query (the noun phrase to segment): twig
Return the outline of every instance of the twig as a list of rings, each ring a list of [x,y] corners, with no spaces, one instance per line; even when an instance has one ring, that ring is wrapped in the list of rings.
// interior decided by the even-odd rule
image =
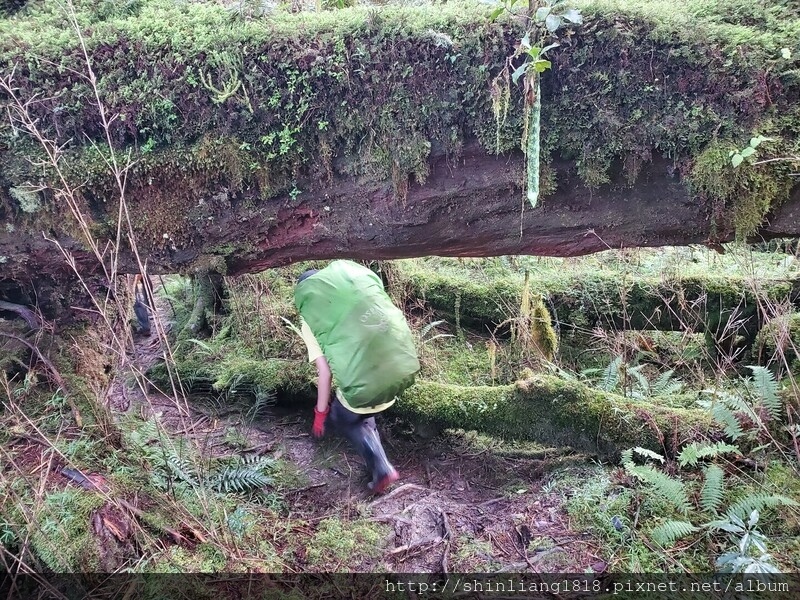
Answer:
[[[402,545],[388,552],[389,555],[395,555],[404,552],[420,548],[421,547],[430,544],[436,545],[442,542],[442,537],[437,535],[438,536],[430,536],[421,540],[408,544]]]
[[[410,490],[430,491],[429,489],[419,485],[411,483],[408,483],[400,486],[388,494],[377,499],[371,503],[371,506],[374,506],[378,504],[396,496],[403,492]]]
[[[798,444],[798,437],[800,437],[796,433],[796,429],[792,415],[793,410],[791,406],[787,405],[786,408],[786,412],[789,424],[793,432],[792,439],[795,452],[797,458],[800,463],[800,447]]]
[[[442,558],[442,570],[443,574],[448,574],[449,570],[449,553],[452,540],[452,535],[446,511],[441,511],[443,533],[442,538],[444,542],[444,548]]]
[[[509,499],[508,498],[504,496],[502,497],[498,497],[484,502],[477,505],[480,508],[488,506],[504,500],[505,500]]]
[[[30,309],[22,305],[0,300],[0,309],[17,313],[27,324],[31,330],[39,330],[42,326],[42,321],[36,313]]]
[[[327,485],[327,482],[320,483],[314,484],[302,488],[291,490],[286,491],[285,494],[290,494],[301,493],[309,490],[323,487]]]

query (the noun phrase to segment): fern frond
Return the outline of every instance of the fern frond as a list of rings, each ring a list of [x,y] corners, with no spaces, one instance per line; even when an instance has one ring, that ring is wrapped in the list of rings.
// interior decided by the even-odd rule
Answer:
[[[419,337],[424,338],[426,334],[430,332],[433,328],[444,323],[444,320],[436,320],[426,325],[420,332]]]
[[[640,393],[642,397],[646,398],[651,395],[651,388],[650,383],[646,376],[641,373],[641,370],[645,365],[638,365],[638,366],[628,369],[627,373],[633,376],[638,385],[636,390]]]
[[[683,382],[676,378],[672,378],[675,370],[671,369],[661,374],[657,380],[651,385],[651,394],[654,396],[663,396],[675,394],[681,391],[683,387]]]
[[[688,513],[691,508],[686,490],[683,482],[672,477],[647,465],[640,466],[631,464],[627,464],[625,468],[628,473],[649,485],[655,493],[674,506],[680,512],[684,514]]]
[[[620,379],[620,367],[621,369],[623,359],[621,355],[614,358],[608,366],[604,369],[602,377],[597,387],[604,391],[613,391],[619,383]]]
[[[227,493],[231,492],[240,493],[255,490],[264,487],[273,481],[270,477],[260,472],[258,469],[242,465],[236,466],[228,466],[213,479],[213,487],[218,490]]]
[[[724,490],[724,472],[718,465],[712,464],[706,468],[704,482],[700,494],[700,505],[704,510],[716,515],[723,500]]]
[[[677,540],[699,531],[699,528],[689,522],[685,521],[668,520],[653,529],[650,533],[650,538],[656,543],[663,547],[667,547],[672,545]]]
[[[240,457],[240,464],[253,468],[261,470],[274,468],[275,464],[275,460],[271,458],[255,454],[251,454]]]
[[[738,418],[731,406],[740,404],[741,401],[730,394],[723,392],[705,390],[712,395],[712,400],[706,401],[699,401],[698,405],[709,410],[714,420],[722,426],[726,435],[734,441],[744,435],[744,431]]]
[[[759,397],[760,402],[766,409],[771,418],[776,419],[781,417],[783,410],[783,405],[781,400],[778,396],[778,383],[774,374],[768,368],[761,366],[747,366],[753,373],[753,386]]]
[[[193,486],[197,486],[199,483],[194,469],[189,461],[171,452],[171,449],[164,449],[167,453],[166,460],[167,465],[176,479],[187,483]]]
[[[621,454],[621,463],[627,471],[628,465],[634,466],[633,459],[633,449],[625,449]]]
[[[754,407],[746,398],[735,394],[725,394],[723,401],[727,407],[733,411],[737,411],[745,414],[749,420],[756,424],[759,427],[764,427],[761,419]]]
[[[701,458],[715,457],[725,453],[732,453],[741,454],[738,447],[722,442],[718,442],[711,444],[693,442],[682,449],[678,457],[679,467],[691,466],[695,466]]]
[[[642,456],[656,460],[660,461],[663,464],[665,460],[664,456],[645,448],[639,447],[634,447],[633,451]]]
[[[747,519],[754,510],[761,512],[766,508],[774,508],[780,506],[787,506],[798,507],[800,504],[791,498],[782,495],[774,494],[752,494],[738,501],[729,507],[726,513],[729,517],[736,517],[742,520]]]
[[[205,354],[211,354],[215,351],[212,346],[205,342],[191,337],[188,341],[196,345],[203,350]]]

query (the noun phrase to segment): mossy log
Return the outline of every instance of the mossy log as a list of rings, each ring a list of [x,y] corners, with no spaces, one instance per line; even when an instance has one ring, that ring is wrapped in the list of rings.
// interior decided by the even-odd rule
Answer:
[[[627,448],[639,446],[661,453],[672,454],[684,444],[707,435],[717,435],[718,431],[708,413],[698,410],[673,408],[645,402],[633,402],[616,395],[591,389],[577,382],[569,382],[547,375],[537,375],[512,385],[500,386],[468,387],[421,381],[410,387],[390,411],[411,421],[433,426],[474,430],[505,439],[530,440],[557,446],[567,446],[611,459]]]
[[[744,277],[705,276],[641,277],[621,279],[618,274],[600,273],[568,275],[530,273],[530,292],[544,295],[555,319],[562,325],[592,328],[704,332],[717,342],[743,335],[745,346],[752,343],[765,318],[758,306],[783,302],[788,299],[800,305],[800,292],[796,280],[760,280],[757,294]],[[457,308],[459,322],[476,328],[494,330],[497,325],[518,314],[524,285],[522,277],[505,276],[482,280],[473,273],[435,270],[406,262],[395,265],[392,287],[398,295],[424,299],[437,312],[455,320]]]
[[[787,368],[800,373],[800,313],[793,313],[770,319],[760,331],[756,339],[755,347],[758,353],[759,364],[775,365],[779,372],[784,372]]]
[[[0,103],[15,120],[0,119],[0,294],[10,302],[45,298],[40,280],[36,290],[25,289],[33,274],[64,289],[71,270],[54,240],[70,255],[84,278],[103,271],[63,201],[58,176],[38,166],[43,150],[24,133],[26,121],[61,150],[60,167],[100,248],[117,245],[120,200],[107,163],[110,142],[123,164],[132,235],[151,273],[191,272],[203,257],[218,256],[232,275],[314,258],[391,258],[428,255],[479,256],[514,254],[573,256],[609,248],[715,242],[732,239],[739,223],[767,238],[800,236],[800,191],[788,163],[755,158],[797,155],[800,97],[797,52],[783,59],[779,48],[795,46],[800,9],[783,2],[696,0],[680,12],[667,0],[618,3],[575,0],[584,11],[584,26],[566,33],[549,72],[542,76],[541,200],[535,210],[522,210],[524,158],[518,149],[524,121],[522,95],[514,86],[498,95],[509,99],[501,115],[494,110],[507,60],[521,36],[518,19],[506,16],[492,22],[485,4],[454,1],[434,6],[367,7],[291,15],[280,10],[262,18],[240,21],[220,3],[146,0],[133,3],[78,3],[78,19],[110,130],[104,132],[80,41],[57,3],[41,3],[0,21],[0,59],[12,77]],[[728,150],[744,147],[755,131],[775,139],[733,171]],[[121,272],[138,273],[138,263],[123,241],[117,266]],[[13,107],[26,109],[29,122]]]

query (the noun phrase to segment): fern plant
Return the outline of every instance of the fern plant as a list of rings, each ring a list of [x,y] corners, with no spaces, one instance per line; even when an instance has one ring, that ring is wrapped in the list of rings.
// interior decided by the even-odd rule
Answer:
[[[662,455],[643,448],[633,448],[622,453],[622,464],[626,472],[644,485],[640,490],[666,501],[683,519],[666,519],[649,532],[650,538],[656,543],[664,547],[670,546],[680,539],[701,532],[712,532],[717,530],[732,531],[725,523],[738,523],[753,513],[780,506],[799,506],[794,500],[783,495],[759,493],[750,494],[729,505],[726,511],[721,514],[725,493],[725,472],[718,464],[710,463],[703,469],[703,482],[695,503],[691,502],[694,498],[686,482],[661,471],[649,464],[637,465],[633,458],[635,453],[647,460],[655,460],[663,464],[667,461]],[[739,448],[724,443],[706,444],[693,443],[683,449],[678,460],[680,466],[696,466],[701,459],[714,458],[726,453],[739,453]],[[698,517],[712,518],[711,522],[699,523]]]
[[[668,370],[661,374],[652,383],[642,371],[646,365],[642,364],[631,366],[625,363],[622,355],[617,355],[603,370],[599,380],[595,385],[601,390],[611,392],[619,391],[625,396],[640,400],[669,396],[680,392],[684,384],[678,378],[674,377],[674,370]],[[582,372],[585,376],[595,370],[590,369]]]
[[[714,419],[723,426],[726,435],[735,441],[747,434],[748,430],[763,431],[768,429],[762,417],[766,415],[773,420],[779,419],[783,412],[783,403],[778,394],[778,383],[773,373],[764,367],[749,365],[754,377],[742,380],[743,393],[720,390],[703,390],[703,394],[709,395],[710,399],[698,401],[700,406],[710,411]]]
[[[275,462],[265,457],[248,456],[239,458],[234,461],[223,464],[220,469],[213,473],[210,478],[211,488],[226,493],[239,493],[254,492],[271,484],[273,480],[264,471],[273,467]]]

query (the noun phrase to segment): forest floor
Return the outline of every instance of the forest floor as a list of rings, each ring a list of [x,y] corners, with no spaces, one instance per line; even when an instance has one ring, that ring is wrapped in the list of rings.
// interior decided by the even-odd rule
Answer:
[[[337,564],[319,565],[321,571],[364,571],[388,568],[394,571],[439,573],[472,571],[603,572],[606,567],[601,550],[589,535],[572,530],[559,493],[545,490],[551,468],[586,464],[586,457],[545,449],[538,453],[520,453],[506,447],[475,444],[459,432],[441,434],[432,439],[424,439],[399,422],[378,421],[386,451],[402,478],[382,496],[373,496],[366,487],[367,475],[361,458],[340,438],[327,434],[321,441],[312,438],[310,411],[275,403],[253,419],[244,419],[245,407],[228,406],[223,410],[209,410],[210,405],[197,398],[183,405],[168,395],[150,389],[145,393],[120,374],[110,388],[107,401],[117,415],[136,410],[146,419],[155,413],[170,434],[192,437],[208,455],[231,453],[223,437],[233,428],[237,430],[240,450],[286,461],[294,471],[295,487],[279,491],[292,518],[314,524],[331,517],[345,520],[355,514],[388,526],[383,555],[371,564],[353,564],[343,555]],[[149,336],[136,335],[133,360],[143,372],[163,357],[162,343],[156,334]],[[296,568],[304,567],[302,547],[295,552]],[[167,323],[163,305],[158,311],[163,323]]]

